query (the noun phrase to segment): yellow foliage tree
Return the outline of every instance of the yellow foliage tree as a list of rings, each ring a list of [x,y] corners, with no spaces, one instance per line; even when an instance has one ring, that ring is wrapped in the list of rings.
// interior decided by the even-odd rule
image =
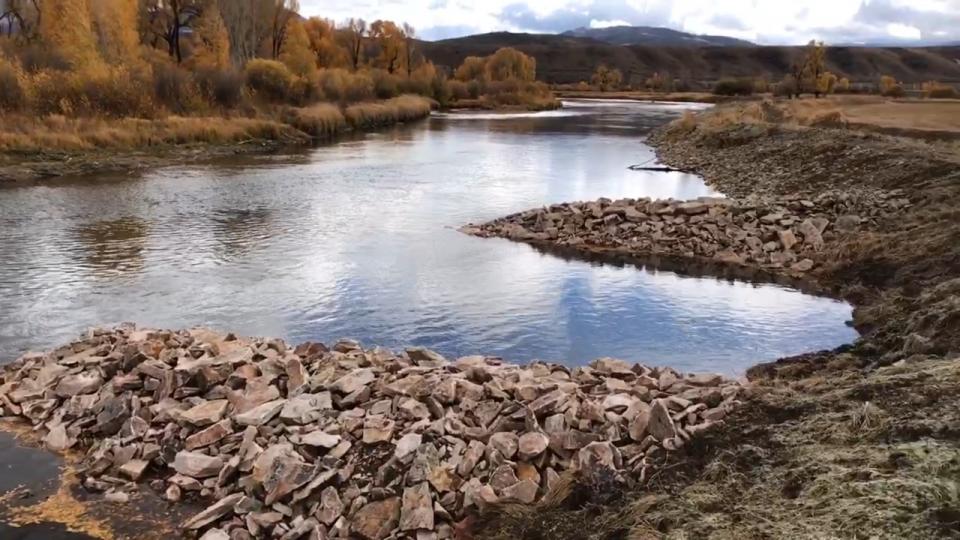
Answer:
[[[487,59],[483,57],[473,56],[467,56],[462,63],[455,71],[454,78],[460,81],[467,82],[474,80],[481,80],[485,78],[486,72],[486,67]]]
[[[512,80],[527,81],[534,81],[536,74],[536,62],[534,58],[525,54],[518,50],[510,47],[506,47],[497,50],[486,62],[486,74],[489,80],[496,81]]]
[[[595,71],[591,78],[591,83],[602,91],[605,91],[619,88],[622,82],[622,73],[617,69],[611,69],[602,63]]]
[[[40,34],[42,39],[47,45],[56,50],[76,69],[94,66],[102,62],[97,50],[96,36],[93,31],[90,8],[88,0],[45,0],[42,8],[43,12],[40,21]]]
[[[193,54],[190,59],[190,64],[194,67],[225,69],[230,65],[230,41],[228,32],[218,7],[216,3],[210,3],[203,11],[201,15],[194,24],[194,45]]]
[[[349,53],[336,42],[336,28],[332,21],[316,17],[312,17],[304,22],[304,28],[307,34],[310,48],[314,55],[318,65],[323,68],[347,67],[349,63]]]
[[[823,72],[817,80],[817,84],[816,89],[818,94],[832,94],[835,90],[838,79],[832,72]]]
[[[406,42],[406,36],[402,28],[391,21],[378,20],[370,25],[370,36],[375,42],[379,51],[376,64],[391,74],[403,68],[405,57],[404,50]]]
[[[92,14],[96,29],[99,42],[99,49],[103,59],[112,65],[137,65],[140,61],[140,39],[138,31],[139,6],[137,0],[98,0],[92,3]]]
[[[851,84],[848,78],[845,77],[840,79],[837,82],[835,91],[840,92],[847,92],[850,90]]]
[[[291,72],[302,77],[309,77],[316,73],[317,68],[314,54],[310,47],[310,41],[302,21],[292,18],[288,23],[288,27],[285,33],[286,37],[283,42],[280,53],[280,60],[289,68]]]

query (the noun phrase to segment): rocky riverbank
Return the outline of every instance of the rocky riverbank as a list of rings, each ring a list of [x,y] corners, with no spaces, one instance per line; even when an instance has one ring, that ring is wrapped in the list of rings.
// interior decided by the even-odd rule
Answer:
[[[529,531],[550,531],[550,538],[580,539],[587,529],[597,538],[619,538],[626,529],[636,538],[824,538],[828,537],[927,538],[960,536],[960,502],[955,478],[960,477],[960,216],[960,158],[956,147],[841,129],[808,128],[767,121],[740,121],[735,106],[723,106],[662,128],[650,138],[664,164],[702,174],[709,184],[735,199],[723,202],[594,201],[533,210],[467,230],[473,234],[503,236],[542,245],[563,244],[586,255],[610,249],[642,256],[652,251],[726,259],[733,245],[734,262],[767,267],[787,249],[814,262],[804,279],[851,301],[862,338],[852,346],[785,359],[750,369],[751,393],[723,425],[676,453],[669,473],[612,502],[571,497],[532,510],[516,509],[494,515],[484,523],[483,538],[537,538]],[[832,213],[817,205],[817,198],[870,201],[867,207]],[[741,233],[756,220],[757,240],[771,249],[756,257]],[[821,248],[810,226],[811,244],[797,226],[813,224],[823,241]],[[747,215],[758,199],[773,207]]]
[[[578,479],[602,481],[611,489],[626,490],[659,474],[660,462],[721,422],[736,406],[745,388],[718,375],[683,375],[671,370],[603,358],[576,369],[541,362],[522,367],[480,355],[451,361],[427,349],[408,349],[400,354],[343,340],[330,347],[310,342],[291,348],[279,339],[244,339],[203,330],[155,331],[128,326],[107,330],[93,330],[84,338],[47,353],[29,353],[3,368],[0,378],[0,416],[24,419],[42,436],[43,446],[56,452],[81,451],[78,471],[85,489],[121,505],[149,488],[172,502],[191,500],[210,505],[181,525],[206,539],[359,537],[364,538],[450,538],[470,532],[470,520],[483,510],[505,503],[535,504]]]
[[[515,214],[479,225],[469,225],[460,229],[466,233],[484,237],[500,237],[542,245],[573,248],[590,253],[609,253],[645,256],[654,255],[706,259],[714,262],[756,267],[769,271],[801,275],[813,269],[826,245],[877,227],[881,221],[892,218],[911,205],[899,190],[878,192],[827,192],[808,196],[754,197],[743,199],[705,198],[689,201],[634,199],[608,200],[559,204]]]

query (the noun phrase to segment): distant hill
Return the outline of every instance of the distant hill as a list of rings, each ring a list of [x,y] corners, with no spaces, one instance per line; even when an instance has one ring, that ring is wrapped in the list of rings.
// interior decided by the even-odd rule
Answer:
[[[770,46],[688,46],[612,45],[595,39],[568,35],[530,34],[499,32],[421,43],[421,51],[436,64],[453,68],[460,65],[465,57],[489,55],[502,46],[514,47],[536,58],[538,78],[553,83],[573,83],[588,79],[598,65],[605,64],[622,70],[626,81],[638,83],[656,72],[669,74],[675,78],[693,81],[713,81],[726,77],[767,75],[771,80],[778,80],[786,74],[793,60],[803,53],[802,47]],[[889,75],[910,84],[936,79],[943,82],[960,82],[960,47],[903,48],[899,47],[829,47],[827,53],[827,69],[854,82],[876,82],[881,75]]]
[[[698,35],[661,27],[635,26],[615,26],[603,28],[587,28],[583,27],[565,32],[561,35],[573,37],[589,38],[614,45],[648,45],[671,46],[753,46],[754,44],[748,41],[725,36],[703,35]]]

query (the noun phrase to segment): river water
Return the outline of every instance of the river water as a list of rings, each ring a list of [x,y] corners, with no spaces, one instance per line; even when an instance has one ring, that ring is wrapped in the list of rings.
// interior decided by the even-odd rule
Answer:
[[[634,172],[626,166],[653,160],[653,151],[641,141],[648,130],[695,106],[584,101],[568,103],[562,111],[509,115],[468,113],[438,114],[427,121],[299,153],[184,164],[130,176],[72,179],[0,188],[0,361],[8,361],[24,350],[56,346],[93,325],[130,321],[164,328],[203,325],[250,335],[277,335],[294,342],[352,337],[370,345],[431,347],[450,357],[480,352],[519,362],[542,358],[574,365],[602,356],[738,375],[755,362],[851,342],[857,334],[843,323],[852,316],[849,305],[780,286],[682,276],[671,272],[561,259],[506,240],[472,238],[456,231],[456,227],[549,203],[605,197],[689,198],[716,194],[695,175]]]

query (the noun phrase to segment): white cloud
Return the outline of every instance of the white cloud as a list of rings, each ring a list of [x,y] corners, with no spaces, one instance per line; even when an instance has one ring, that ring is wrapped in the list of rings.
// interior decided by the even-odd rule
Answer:
[[[471,2],[467,0],[301,0],[302,10],[306,15],[317,15],[339,20],[354,16],[368,19],[385,18],[409,22],[421,31],[422,37],[432,38],[502,30],[511,31],[559,32],[581,26],[601,27],[619,24],[665,26],[690,32],[728,35],[771,44],[799,44],[815,38],[836,42],[881,40],[892,37],[899,39],[937,36],[960,41],[960,0],[795,0],[791,2],[760,0],[490,0],[483,2]]]
[[[913,26],[896,23],[891,23],[887,25],[886,30],[890,36],[901,39],[912,39],[917,40],[922,38],[922,32],[917,28]]]
[[[622,20],[602,20],[592,19],[589,24],[590,28],[606,28],[618,26],[628,26],[631,24],[629,22]]]

